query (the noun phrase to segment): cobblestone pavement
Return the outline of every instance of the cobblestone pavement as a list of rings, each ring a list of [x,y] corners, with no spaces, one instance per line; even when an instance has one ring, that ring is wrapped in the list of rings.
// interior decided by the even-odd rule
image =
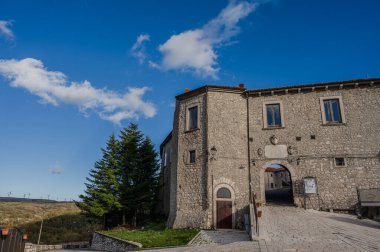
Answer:
[[[265,244],[268,251],[370,251],[380,251],[380,223],[370,220],[360,220],[351,215],[325,212],[321,212],[313,210],[305,210],[298,208],[286,206],[266,206],[264,210],[261,228],[260,236],[265,239]]]
[[[202,231],[198,237],[194,240],[191,246],[169,249],[162,249],[157,251],[176,251],[180,252],[189,251],[221,251],[225,252],[233,251],[270,252],[283,251],[290,252],[297,251],[314,252],[327,251],[338,252],[342,251],[346,252],[357,251],[380,251],[380,223],[370,220],[360,220],[351,215],[300,209],[295,207],[285,206],[266,206],[264,209],[263,218],[261,222],[260,237],[264,239],[257,241],[248,241],[248,237],[245,232],[236,230]]]
[[[327,251],[331,252],[372,251],[380,252],[380,223],[370,220],[360,220],[351,215],[300,209],[300,208],[285,206],[265,206],[260,226],[260,241],[249,241],[248,236],[244,231],[234,230],[202,231],[194,240],[190,246],[150,250],[144,250],[153,252],[157,251],[184,252],[197,251],[204,252],[208,251],[217,252],[242,252],[246,251],[255,252],[272,252],[283,251],[290,252],[297,251],[314,252]]]
[[[260,251],[259,242],[255,241],[253,242],[249,240],[249,237],[245,231],[235,230],[229,230],[219,230],[215,231],[211,230],[205,231],[201,231],[197,237],[193,240],[189,246],[183,247],[179,247],[170,249],[148,250],[146,251],[175,251],[181,252],[196,251],[202,252],[211,251],[232,252],[239,251],[237,252],[252,251]]]

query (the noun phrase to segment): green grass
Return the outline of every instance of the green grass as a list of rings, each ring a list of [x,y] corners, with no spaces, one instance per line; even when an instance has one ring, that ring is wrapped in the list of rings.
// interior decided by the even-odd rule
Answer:
[[[199,231],[198,229],[171,229],[165,228],[165,224],[150,224],[143,229],[135,230],[117,230],[103,231],[102,233],[125,240],[134,241],[142,244],[144,248],[162,247],[166,247],[186,245]]]

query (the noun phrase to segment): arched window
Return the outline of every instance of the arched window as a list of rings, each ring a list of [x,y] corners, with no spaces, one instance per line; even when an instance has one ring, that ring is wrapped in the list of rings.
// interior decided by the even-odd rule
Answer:
[[[231,192],[226,188],[220,188],[217,192],[217,198],[231,198]]]

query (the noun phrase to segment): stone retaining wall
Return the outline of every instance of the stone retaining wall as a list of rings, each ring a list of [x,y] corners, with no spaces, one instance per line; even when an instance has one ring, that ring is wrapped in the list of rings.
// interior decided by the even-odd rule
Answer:
[[[24,252],[37,252],[50,250],[67,249],[73,249],[88,248],[89,246],[89,242],[85,241],[86,242],[73,242],[61,244],[53,245],[39,245],[30,243],[26,243],[25,246]]]
[[[92,250],[104,251],[117,252],[131,251],[138,250],[142,248],[142,244],[135,242],[124,240],[106,235],[98,232],[94,232],[91,247]]]

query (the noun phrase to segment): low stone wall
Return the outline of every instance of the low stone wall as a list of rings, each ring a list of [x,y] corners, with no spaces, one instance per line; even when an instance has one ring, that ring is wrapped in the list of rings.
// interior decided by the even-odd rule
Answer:
[[[26,243],[25,246],[24,252],[40,252],[49,250],[68,249],[73,249],[88,248],[89,246],[89,242],[72,242],[68,243],[55,245],[39,245],[30,243]]]
[[[138,250],[142,248],[142,244],[136,242],[128,241],[113,237],[98,232],[94,232],[92,241],[91,245],[91,249],[101,251],[118,252],[131,251]]]
[[[26,243],[25,246],[24,252],[36,252],[45,251],[49,250],[62,249],[62,245],[38,245],[30,243]]]

